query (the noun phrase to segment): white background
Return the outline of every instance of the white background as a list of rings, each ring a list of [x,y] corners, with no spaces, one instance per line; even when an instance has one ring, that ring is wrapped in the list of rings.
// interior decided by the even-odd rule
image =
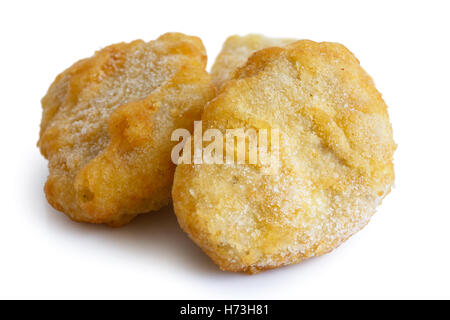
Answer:
[[[2,1],[0,5],[0,79],[1,123],[0,190],[2,206],[0,224],[0,298],[223,298],[247,299],[344,298],[450,298],[450,213],[449,204],[450,175],[449,171],[450,83],[449,7],[447,1],[374,1],[370,3],[363,1],[229,1],[79,1],[62,1]],[[226,37],[233,34],[261,33],[267,35],[343,43],[356,54],[364,68],[371,74],[388,105],[398,148],[395,155],[396,187],[383,203],[369,225],[332,253],[300,264],[252,276],[222,272],[180,231],[171,209],[138,217],[131,224],[119,229],[73,222],[47,205],[42,188],[47,175],[47,164],[36,147],[41,113],[40,100],[56,75],[77,60],[108,44],[141,38],[149,41],[168,31],[178,31],[201,37],[208,51],[210,66]]]

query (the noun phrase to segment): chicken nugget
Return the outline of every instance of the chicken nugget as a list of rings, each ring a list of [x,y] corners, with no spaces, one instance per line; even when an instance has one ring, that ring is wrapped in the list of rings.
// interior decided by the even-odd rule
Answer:
[[[178,33],[166,33],[154,41],[146,42],[140,40],[108,46],[86,59],[80,60],[56,77],[42,101],[43,113],[38,145],[42,153],[49,161],[49,174],[44,190],[50,205],[77,221],[108,224],[115,227],[125,224],[138,214],[159,209],[170,202],[170,194],[175,166],[171,161],[170,152],[173,144],[170,140],[171,132],[176,128],[191,129],[193,121],[200,118],[205,103],[215,95],[215,88],[205,68],[207,59],[205,49],[200,39]]]
[[[386,105],[371,78],[361,67],[356,57],[341,44],[303,40],[282,47],[272,47],[255,52],[243,67],[239,68],[218,94],[206,107],[202,116],[204,132],[212,127],[225,134],[228,129],[278,130],[278,156],[274,158],[277,170],[268,173],[260,163],[221,163],[179,164],[176,169],[172,194],[174,207],[180,226],[222,270],[253,273],[299,262],[308,258],[328,253],[366,225],[383,199],[390,191],[394,181],[393,154],[396,148]]]
[[[271,38],[256,34],[248,34],[250,35],[242,36],[234,35],[227,38],[223,45],[222,50],[216,58],[211,70],[212,79],[216,87],[220,89],[225,82],[231,78],[234,70],[243,65],[244,65],[250,55],[254,52],[261,49],[269,47],[282,46],[295,41],[294,39],[280,38]]]

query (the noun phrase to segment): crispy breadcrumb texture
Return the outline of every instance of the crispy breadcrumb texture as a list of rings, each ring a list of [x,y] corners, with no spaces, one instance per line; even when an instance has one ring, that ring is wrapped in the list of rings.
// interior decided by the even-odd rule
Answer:
[[[256,34],[248,34],[250,35],[242,36],[234,35],[227,38],[223,45],[222,50],[216,58],[211,70],[212,79],[217,88],[220,89],[226,81],[233,77],[233,72],[239,67],[245,64],[249,56],[256,51],[265,48],[282,46],[295,41],[294,39],[280,38],[271,38]]]
[[[328,253],[366,225],[382,200],[390,191],[394,181],[393,155],[396,147],[394,142],[386,105],[370,77],[361,67],[355,56],[345,46],[335,43],[318,43],[304,39],[281,48],[267,48],[254,53],[245,65],[236,71],[233,78],[226,83],[216,98],[207,105],[202,117],[204,129],[217,128],[224,132],[228,128],[280,129],[278,172],[270,175],[263,171],[261,166],[248,164],[181,164],[176,169],[172,194],[176,214],[181,227],[214,261],[223,270],[253,273],[299,262],[308,258]]]
[[[205,103],[215,96],[215,90],[209,75],[205,70],[207,56],[200,38],[177,33],[166,33],[154,41],[146,42],[141,40],[111,45],[97,52],[91,57],[77,62],[57,77],[42,100],[43,114],[38,145],[42,153],[49,161],[49,176],[45,185],[45,194],[50,204],[76,221],[108,224],[112,226],[120,226],[130,221],[135,215],[158,209],[169,203],[175,165],[170,160],[170,152],[173,144],[170,140],[171,132],[176,128],[191,128],[194,120],[200,119]]]

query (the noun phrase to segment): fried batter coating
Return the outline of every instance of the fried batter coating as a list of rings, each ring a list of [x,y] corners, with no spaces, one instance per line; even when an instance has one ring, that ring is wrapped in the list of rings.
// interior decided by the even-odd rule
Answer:
[[[181,226],[222,270],[253,273],[299,262],[307,258],[328,253],[366,225],[385,195],[389,193],[394,180],[393,155],[395,148],[386,105],[371,78],[360,66],[359,62],[351,52],[340,44],[302,40],[281,48],[275,47],[261,50],[252,55],[246,64],[235,72],[233,79],[226,83],[217,97],[206,106],[202,117],[204,129],[217,128],[223,132],[230,128],[276,128],[280,130],[279,171],[274,174],[266,174],[259,165],[245,164],[180,164],[176,170],[172,194],[176,215]]]
[[[236,35],[228,37],[224,43],[221,51],[217,57],[212,67],[211,72],[214,83],[219,90],[225,82],[231,78],[234,70],[243,65],[244,65],[250,55],[254,52],[261,49],[269,47],[282,46],[295,41],[294,39],[276,38],[271,38],[256,34],[251,34],[244,36],[240,36]]]
[[[171,162],[170,154],[173,144],[170,140],[171,132],[176,128],[191,129],[193,121],[200,118],[205,103],[215,95],[214,85],[206,71],[206,52],[200,39],[178,33],[169,33],[147,43],[141,40],[111,45],[97,52],[91,57],[77,62],[57,77],[42,100],[43,112],[40,135],[38,145],[42,153],[49,161],[49,176],[44,188],[47,199],[52,206],[77,221],[108,224],[112,226],[119,226],[127,223],[137,214],[156,210],[169,203],[175,165]]]

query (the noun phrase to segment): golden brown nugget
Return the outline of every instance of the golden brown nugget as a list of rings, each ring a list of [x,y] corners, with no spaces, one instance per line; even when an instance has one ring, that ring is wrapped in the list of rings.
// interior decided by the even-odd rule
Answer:
[[[269,48],[256,52],[206,107],[202,117],[204,129],[216,128],[223,132],[230,128],[276,129],[280,130],[278,171],[268,175],[259,164],[180,164],[176,170],[172,194],[176,215],[181,226],[221,269],[229,271],[243,271],[251,273],[296,263],[311,257],[328,253],[366,225],[394,182],[393,155],[395,148],[386,105],[370,77],[361,67],[354,55],[342,45],[335,43],[321,43],[306,40],[293,43],[283,48]]]
[[[175,166],[171,161],[170,154],[172,146],[170,135],[175,128],[191,128],[193,121],[200,118],[205,103],[215,95],[215,89],[205,69],[207,57],[201,39],[177,33],[169,33],[147,43],[141,40],[111,45],[97,52],[91,57],[77,62],[57,77],[42,100],[43,112],[40,135],[38,145],[42,153],[49,161],[49,176],[45,186],[46,197],[53,207],[67,214],[72,220],[120,226],[128,222],[137,214],[159,209],[170,202],[170,194]]]
[[[294,39],[280,38],[271,38],[256,34],[248,34],[250,35],[242,36],[234,35],[227,38],[223,45],[222,50],[216,58],[211,70],[211,74],[216,87],[220,89],[224,83],[232,77],[232,73],[240,66],[244,65],[250,55],[256,51],[264,48],[278,46],[282,46],[295,41]]]

